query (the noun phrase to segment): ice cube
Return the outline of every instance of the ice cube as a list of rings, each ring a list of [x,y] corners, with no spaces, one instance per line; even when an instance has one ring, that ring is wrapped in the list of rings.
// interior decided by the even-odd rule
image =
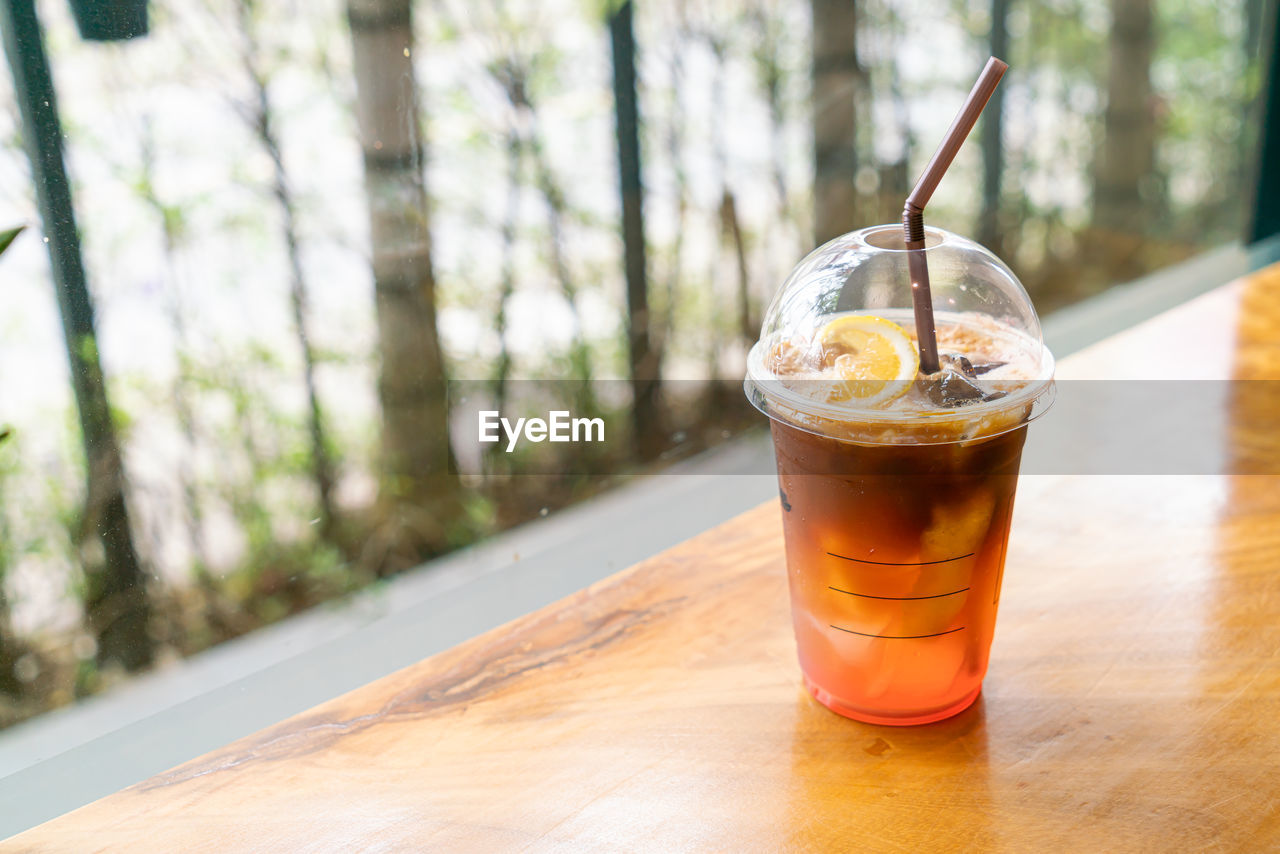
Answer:
[[[989,489],[981,485],[976,485],[958,494],[939,498],[932,506],[931,520],[921,537],[921,562],[945,561],[951,563],[965,563],[952,559],[977,553],[987,535],[995,507],[995,497]]]
[[[939,357],[940,365],[944,368],[948,368],[971,379],[1007,364],[1006,362],[1000,361],[977,363],[965,355],[957,353],[941,353]]]
[[[949,367],[944,367],[937,372],[919,377],[917,382],[923,392],[934,405],[941,407],[956,407],[983,400],[986,394],[980,387],[960,373]]]
[[[981,387],[975,380],[978,374],[987,372],[1004,363],[986,363],[976,366],[965,355],[953,353],[941,353],[939,357],[940,371],[918,377],[917,382],[923,392],[935,406],[950,408],[993,400],[1005,396],[1004,392],[989,392]]]
[[[975,375],[974,367],[969,359],[961,354],[947,353],[943,353],[938,356],[941,367],[971,378]]]

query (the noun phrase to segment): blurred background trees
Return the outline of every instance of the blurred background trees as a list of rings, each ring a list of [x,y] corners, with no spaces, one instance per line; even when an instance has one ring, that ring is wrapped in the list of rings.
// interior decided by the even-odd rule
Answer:
[[[368,208],[377,323],[378,391],[381,413],[379,501],[364,558],[380,573],[409,566],[464,539],[454,529],[460,522],[462,509],[449,441],[445,364],[436,321],[436,287],[432,264],[422,125],[415,68],[412,6],[409,0],[350,0],[347,5],[356,89],[356,110],[364,171],[364,197]]]
[[[0,87],[0,226],[37,221],[50,187],[74,188],[77,221],[46,217],[50,255],[32,227],[0,259],[0,684],[0,726],[108,685],[130,670],[192,653],[593,493],[624,473],[648,470],[755,425],[738,388],[746,350],[779,279],[813,246],[852,228],[898,219],[902,200],[989,52],[1009,60],[1011,71],[931,205],[931,223],[978,238],[1012,263],[1043,313],[1240,236],[1256,137],[1265,12],[1262,0],[952,0],[778,0],[624,3],[427,0],[181,0],[152,7],[149,34],[115,46],[82,41],[63,2],[41,0],[72,182],[30,172],[24,142],[43,165],[44,150],[11,87]],[[470,440],[476,409],[496,403],[601,416],[627,442],[479,454]],[[4,22],[11,59],[31,43],[31,25]],[[0,0],[10,17],[31,0]]]

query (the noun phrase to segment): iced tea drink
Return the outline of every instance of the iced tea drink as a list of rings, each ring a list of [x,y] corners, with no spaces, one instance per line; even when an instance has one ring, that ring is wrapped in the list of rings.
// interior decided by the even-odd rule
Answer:
[[[862,397],[883,400],[860,411],[855,393],[841,416],[804,406],[805,399],[824,405],[849,394],[845,377],[858,376],[855,361],[828,342],[783,340],[763,354],[767,369],[792,396],[791,406],[774,404],[770,411],[777,461],[794,629],[804,683],[820,702],[842,715],[869,722],[900,725],[926,723],[954,715],[975,701],[982,685],[994,631],[1018,472],[1031,404],[1020,391],[1040,372],[1038,346],[985,316],[943,318],[938,327],[939,348],[963,375],[971,397],[957,400],[918,377],[894,394],[874,389]],[[902,334],[914,341],[909,318],[898,314]],[[826,328],[839,328],[839,317]]]
[[[766,312],[759,340],[749,353],[744,389],[752,403],[770,418],[776,451],[793,622],[804,683],[818,700],[841,715],[880,724],[915,724],[939,720],[965,709],[980,693],[993,636],[1021,454],[1029,422],[1045,411],[1052,399],[1054,365],[1029,296],[1008,266],[973,240],[925,226],[924,248],[907,249],[902,226],[885,224],[842,235],[807,255],[782,284]],[[936,327],[938,365],[922,374],[915,313],[922,294],[927,295]],[[929,289],[915,285],[922,254],[927,262]]]

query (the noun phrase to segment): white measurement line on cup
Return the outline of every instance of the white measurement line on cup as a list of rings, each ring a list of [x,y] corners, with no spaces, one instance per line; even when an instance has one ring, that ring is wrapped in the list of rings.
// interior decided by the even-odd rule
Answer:
[[[930,634],[911,636],[891,636],[865,633],[859,632],[831,624],[831,628],[844,632],[870,638],[889,639],[916,639],[936,637],[964,630],[966,627],[962,626],[951,630]]]
[[[828,586],[830,590],[841,593],[858,597],[882,600],[905,601],[913,601],[947,597],[968,591],[969,587],[950,592],[925,596],[901,597],[878,596],[869,594],[858,593],[837,588],[833,586]]]
[[[920,562],[885,562],[854,558],[827,551],[828,555],[849,561],[884,566],[923,566],[941,564],[965,559],[973,556],[977,553],[970,553],[955,557],[939,560]]]

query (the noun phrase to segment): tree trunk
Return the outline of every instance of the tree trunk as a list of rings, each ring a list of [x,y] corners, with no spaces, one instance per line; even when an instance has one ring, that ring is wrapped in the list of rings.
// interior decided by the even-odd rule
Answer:
[[[706,376],[714,381],[719,375],[726,338],[737,338],[732,332],[734,325],[730,319],[733,287],[729,279],[732,270],[725,260],[726,227],[723,200],[727,193],[728,177],[728,158],[725,129],[728,124],[726,109],[725,61],[727,50],[724,37],[709,28],[700,33],[713,58],[706,112],[708,119],[711,152],[708,185],[720,187],[722,201],[719,210],[717,252],[707,254],[707,268],[702,286],[708,293],[708,314],[702,334]],[[707,385],[699,408],[706,413],[720,413],[726,404],[724,384],[713,381]]]
[[[317,360],[310,327],[309,310],[309,291],[303,275],[296,221],[295,206],[280,148],[273,126],[265,87],[258,81],[259,111],[258,135],[273,164],[272,192],[281,213],[283,235],[289,267],[289,296],[295,335],[302,360],[304,388],[308,405],[307,420],[311,454],[311,476],[316,488],[320,537],[328,542],[334,540],[337,521],[332,495],[335,481],[335,467],[329,447],[315,376]]]
[[[274,121],[265,72],[261,65],[253,19],[254,0],[241,0],[237,5],[238,21],[245,44],[242,60],[252,88],[253,99],[247,111],[253,133],[272,163],[271,191],[281,216],[281,227],[289,269],[289,298],[294,330],[302,361],[304,388],[308,405],[307,422],[310,447],[311,476],[316,489],[320,537],[333,543],[336,533],[336,516],[332,495],[335,480],[334,465],[329,447],[315,378],[317,361],[310,328],[309,309],[309,291],[303,274],[296,219],[296,209]]]
[[[65,170],[55,95],[33,0],[3,0],[0,4],[0,22],[23,121],[23,135],[36,186],[37,199],[44,226],[82,436],[87,475],[85,507],[80,533],[80,549],[85,571],[86,619],[97,641],[97,660],[103,664],[115,662],[132,671],[149,665],[153,657],[153,641],[148,631],[150,607],[142,572],[132,537],[125,493],[126,480],[99,357],[92,300],[86,282],[70,191]]]
[[[679,296],[685,253],[685,227],[689,206],[688,174],[684,164],[686,129],[683,95],[685,78],[683,59],[686,41],[686,30],[682,27],[677,29],[671,49],[670,69],[672,94],[671,109],[664,135],[666,153],[671,163],[675,191],[674,234],[667,274],[665,278],[661,310],[653,315],[651,330],[653,346],[660,352],[665,352],[666,342],[671,339],[676,321],[676,306]]]
[[[546,206],[548,233],[548,256],[552,273],[569,308],[573,326],[569,348],[570,380],[573,387],[569,400],[576,416],[595,417],[599,410],[592,385],[591,352],[577,299],[577,287],[570,270],[565,251],[565,223],[569,215],[565,194],[544,149],[537,111],[529,92],[527,62],[513,51],[490,71],[505,93],[512,110],[512,121],[509,130],[509,157],[512,194],[504,227],[504,251],[514,252],[521,160],[527,152],[536,186]],[[508,242],[507,221],[511,224]]]
[[[766,5],[757,11],[754,20],[758,42],[753,52],[754,63],[769,114],[769,155],[772,182],[777,196],[779,224],[789,221],[789,194],[785,173],[786,162],[783,137],[786,119],[782,95],[785,77],[785,72],[779,61],[779,52],[782,40],[774,13],[778,11]]]
[[[910,125],[908,103],[904,92],[901,68],[902,45],[907,36],[903,10],[887,5],[878,10],[879,17],[870,25],[883,41],[882,49],[887,57],[883,69],[887,85],[887,102],[891,116],[882,128],[877,126],[879,141],[896,134],[900,144],[897,153],[890,158],[872,157],[876,180],[872,198],[861,197],[858,213],[861,227],[871,223],[898,223],[901,218],[904,201],[911,190],[916,175],[911,174],[910,164],[915,145],[914,133]],[[872,112],[869,100],[869,81],[855,102],[855,110],[869,121]],[[865,142],[868,121],[863,121],[861,128]]]
[[[507,200],[500,229],[501,241],[500,283],[494,326],[500,345],[492,379],[493,409],[505,413],[509,380],[513,361],[507,339],[508,307],[516,287],[516,260],[518,220],[522,192],[521,178],[523,155],[523,147],[516,128],[510,127],[507,136]],[[504,450],[511,437],[502,429],[499,442],[489,447],[485,472],[491,474],[511,474],[509,456]],[[498,488],[507,489],[505,483]]]
[[[701,433],[706,423],[723,420],[741,398],[731,385],[720,380],[727,352],[738,355],[758,337],[758,328],[752,329],[749,276],[744,238],[737,213],[736,201],[729,182],[729,156],[725,130],[729,125],[726,78],[729,44],[722,34],[711,28],[700,32],[713,58],[706,115],[709,121],[711,153],[708,184],[720,187],[720,203],[717,209],[718,251],[709,255],[703,287],[709,290],[710,306],[703,333],[706,375],[708,380],[696,405],[696,412],[703,414],[700,424],[696,418],[692,426]]]
[[[997,86],[981,118],[980,144],[983,166],[982,202],[977,232],[978,242],[999,256],[1003,256],[1002,233],[1000,218],[1001,183],[1003,168],[1003,111],[1004,87]],[[998,58],[1006,59],[1008,51],[1007,19],[1009,0],[991,0],[990,11],[991,22],[990,43],[990,54]]]
[[[857,45],[858,3],[854,0],[812,0],[813,50],[812,87],[814,147],[814,228],[816,244],[821,244],[859,226],[857,198],[855,183],[857,175],[856,131],[858,119],[858,106],[867,85],[867,76],[859,61]]]
[[[803,249],[808,240],[808,227],[800,230],[794,216],[786,174],[785,132],[787,117],[783,94],[787,73],[779,59],[783,41],[782,26],[779,22],[779,10],[765,3],[756,12],[754,18],[758,41],[752,53],[769,116],[769,158],[773,188],[776,196],[776,222],[760,236],[765,252],[759,268],[769,283],[778,283],[783,280],[798,249]],[[757,328],[747,339],[749,346],[759,336]],[[792,242],[798,236],[800,247]]]
[[[570,310],[573,326],[569,355],[572,378],[575,388],[571,394],[576,416],[593,417],[600,412],[592,383],[593,375],[592,356],[578,302],[577,287],[569,268],[565,250],[565,224],[569,212],[564,192],[552,169],[543,147],[539,126],[532,106],[527,104],[529,135],[528,146],[536,177],[536,183],[546,203],[550,261],[553,273],[560,286],[562,294]],[[650,336],[652,350],[661,351],[657,338],[653,333],[651,320]]]
[[[759,327],[755,320],[750,295],[750,283],[744,237],[737,212],[736,199],[727,186],[723,190],[720,212],[722,239],[728,239],[733,249],[735,264],[737,271],[737,317],[739,333],[749,348],[759,336]]]
[[[633,401],[632,422],[634,447],[643,459],[655,454],[660,447],[662,434],[658,408],[659,354],[652,346],[646,275],[646,255],[643,218],[643,191],[641,169],[632,3],[627,0],[608,18],[611,41],[621,199],[627,303],[628,362]]]
[[[424,172],[424,152],[412,55],[414,44],[410,0],[348,0],[347,10],[352,39],[358,118],[370,221],[380,363],[379,395],[383,416],[380,503],[387,518],[381,547],[393,552],[392,563],[407,566],[447,545],[462,517],[460,489],[450,447],[444,360],[437,324]]]
[[[1111,31],[1103,135],[1095,167],[1093,209],[1093,224],[1101,261],[1107,264],[1106,273],[1110,280],[1126,280],[1142,273],[1140,252],[1158,200],[1143,197],[1143,188],[1154,177],[1156,133],[1153,90],[1150,72],[1154,41],[1152,0],[1112,0],[1113,23]]]

